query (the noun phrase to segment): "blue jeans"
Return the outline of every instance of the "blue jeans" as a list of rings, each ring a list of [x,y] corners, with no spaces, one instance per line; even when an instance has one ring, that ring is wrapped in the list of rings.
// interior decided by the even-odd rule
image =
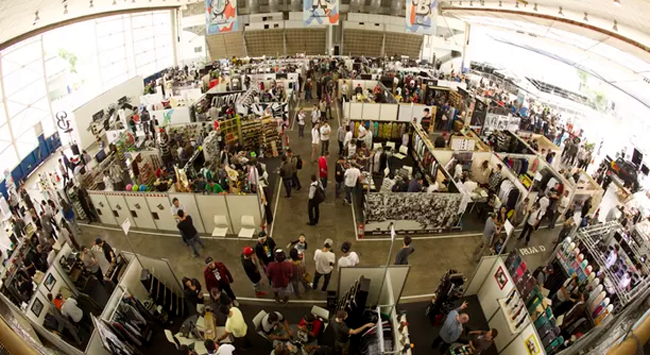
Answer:
[[[197,256],[199,255],[199,250],[198,252],[197,244],[201,246],[201,248],[204,248],[205,247],[198,234],[195,235],[195,236],[191,238],[187,241],[188,245],[192,248],[194,255]]]
[[[345,186],[344,189],[345,189],[346,197],[347,198],[345,198],[348,203],[351,203],[351,199],[352,191],[354,188],[354,187]]]
[[[343,182],[337,182],[339,181],[335,182],[335,198],[339,198],[341,193],[341,189],[343,185]]]

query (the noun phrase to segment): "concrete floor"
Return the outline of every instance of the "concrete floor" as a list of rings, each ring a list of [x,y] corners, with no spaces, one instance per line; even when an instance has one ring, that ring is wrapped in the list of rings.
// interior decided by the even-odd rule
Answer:
[[[317,172],[317,165],[309,162],[311,143],[309,132],[304,139],[297,138],[297,126],[289,135],[292,149],[304,158],[305,166],[298,174],[304,188],[299,193],[294,191],[290,200],[283,197],[285,192],[276,188],[274,195],[275,219],[271,234],[279,247],[283,248],[301,233],[305,233],[309,246],[307,263],[308,271],[313,275],[313,253],[328,237],[335,241],[334,251],[338,258],[340,254],[340,245],[345,241],[352,241],[352,249],[359,254],[362,266],[381,266],[386,264],[390,252],[390,262],[401,245],[401,238],[397,239],[391,251],[391,242],[383,238],[371,238],[356,240],[354,229],[355,225],[350,207],[343,204],[341,200],[335,200],[332,178],[326,192],[327,199],[321,206],[320,223],[316,226],[307,226],[307,188],[310,175]],[[169,260],[179,278],[185,276],[197,278],[203,283],[203,257],[211,256],[227,265],[234,277],[233,290],[241,297],[254,297],[253,289],[240,264],[240,253],[245,246],[254,246],[254,241],[203,238],[206,245],[201,258],[194,258],[178,236],[172,234],[131,232],[128,237],[137,253]],[[480,231],[465,231],[448,235],[416,237],[412,245],[417,250],[410,258],[411,269],[402,296],[404,300],[421,300],[436,289],[439,280],[446,270],[453,268],[465,274],[468,279],[472,277],[476,264],[470,258],[481,235]],[[524,257],[530,268],[534,268],[546,262],[551,253],[552,242],[560,231],[556,229],[551,231],[545,229],[534,232],[529,248],[524,250]],[[89,245],[98,236],[106,240],[116,249],[131,251],[120,229],[96,225],[82,226],[81,242]],[[324,300],[325,296],[317,292],[310,292],[302,297],[311,300]],[[338,146],[333,144],[329,167],[332,173]],[[333,133],[338,129],[337,112],[335,108],[334,117],[330,122]],[[336,290],[338,277],[335,269],[329,289]],[[510,247],[519,247],[514,240]],[[266,292],[270,293],[270,287],[265,285]],[[302,106],[309,106],[303,102]]]

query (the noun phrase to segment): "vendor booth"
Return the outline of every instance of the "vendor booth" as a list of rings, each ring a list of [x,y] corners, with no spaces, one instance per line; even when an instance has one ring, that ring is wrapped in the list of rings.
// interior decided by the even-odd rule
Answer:
[[[560,166],[561,159],[562,149],[556,145],[550,140],[545,136],[541,134],[537,134],[530,132],[519,131],[518,134],[533,150],[537,154],[542,155],[542,151],[544,151],[543,156],[544,160],[549,154],[553,154],[551,165],[553,168],[558,169]]]

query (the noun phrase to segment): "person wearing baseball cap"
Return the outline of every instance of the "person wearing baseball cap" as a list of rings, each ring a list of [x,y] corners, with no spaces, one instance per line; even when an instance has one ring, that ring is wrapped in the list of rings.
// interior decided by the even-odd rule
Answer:
[[[228,297],[232,300],[233,305],[238,306],[239,304],[236,300],[236,296],[232,290],[230,284],[234,282],[233,278],[227,267],[221,262],[214,261],[213,257],[206,257],[205,262],[204,276],[206,289],[210,294],[211,298],[216,302],[221,294],[221,291],[225,292]]]
[[[111,264],[115,264],[116,260],[116,256],[114,251],[110,245],[99,237],[98,236],[95,240],[95,245],[96,245],[101,248],[107,261]]]
[[[338,263],[338,268],[345,267],[352,267],[358,265],[360,261],[357,253],[351,250],[352,243],[348,241],[346,241],[342,244],[341,249],[343,256],[339,258]]]
[[[314,254],[315,268],[315,274],[313,283],[312,287],[315,291],[317,289],[320,278],[324,276],[324,283],[321,292],[326,293],[329,282],[331,275],[332,270],[334,269],[335,261],[335,254],[331,250],[333,245],[333,241],[329,238],[325,240],[322,250],[316,250]]]
[[[274,261],[274,251],[276,247],[275,241],[262,230],[258,235],[258,240],[255,246],[255,252],[264,270],[266,270],[266,268],[270,263]]]
[[[259,261],[253,250],[250,246],[246,246],[243,250],[240,257],[243,268],[246,274],[253,285],[256,297],[262,297],[267,294],[261,291],[261,275],[259,271]]]

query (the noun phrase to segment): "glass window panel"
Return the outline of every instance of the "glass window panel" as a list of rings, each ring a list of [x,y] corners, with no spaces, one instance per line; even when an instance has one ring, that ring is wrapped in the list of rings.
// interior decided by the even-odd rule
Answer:
[[[39,100],[43,98],[47,95],[44,83],[38,82],[33,85],[31,85],[16,93],[11,96],[8,96],[6,101],[8,113],[10,117],[13,117],[21,112],[26,106],[30,105]]]
[[[15,148],[12,146],[10,146],[0,153],[0,171],[10,170],[9,171],[14,169],[18,165],[19,161]]]
[[[2,151],[12,143],[11,137],[9,129],[9,125],[5,124],[4,126],[0,127],[0,151]]]
[[[38,145],[38,141],[33,127],[32,127],[15,141],[19,157],[21,160],[34,150]]]
[[[57,130],[54,119],[51,115],[46,116],[41,122],[43,130],[43,133],[45,137],[49,137],[56,133],[58,131]]]

